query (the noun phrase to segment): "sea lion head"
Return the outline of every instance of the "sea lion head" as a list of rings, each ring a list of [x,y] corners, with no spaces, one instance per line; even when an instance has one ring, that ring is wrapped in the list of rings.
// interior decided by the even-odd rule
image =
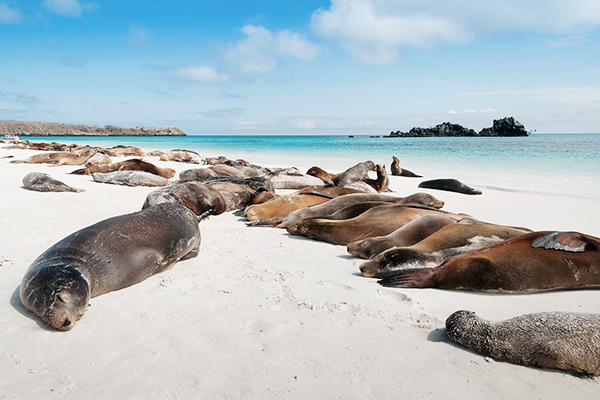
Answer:
[[[67,331],[73,328],[75,324],[83,315],[90,299],[90,285],[77,268],[70,266],[56,265],[43,268],[27,282],[21,285],[20,296],[24,305],[39,316],[45,322],[59,330]]]
[[[461,310],[455,312],[446,319],[445,326],[447,335],[454,341],[460,344],[472,342],[477,333],[485,329],[489,324],[476,316],[475,312],[465,310]]]

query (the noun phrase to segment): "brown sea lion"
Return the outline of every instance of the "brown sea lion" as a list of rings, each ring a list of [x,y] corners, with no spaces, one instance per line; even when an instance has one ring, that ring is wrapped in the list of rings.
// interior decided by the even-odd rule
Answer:
[[[127,146],[119,145],[106,149],[107,154],[114,157],[119,156],[145,156],[146,152],[139,148],[132,146]]]
[[[223,164],[219,164],[217,165],[213,165],[209,167],[209,168],[217,174],[217,176],[227,176],[243,178],[244,174],[234,167]]]
[[[85,166],[88,167],[92,165],[101,164],[108,164],[112,163],[112,161],[109,156],[99,151],[91,157],[85,162]]]
[[[333,179],[335,175],[329,173],[317,166],[312,166],[305,174],[310,175],[316,177],[320,179],[328,186],[334,186],[334,184]]]
[[[313,176],[303,174],[295,170],[276,170],[278,171],[267,172],[263,176],[271,181],[275,189],[301,189],[309,187],[325,186],[325,183],[320,179]]]
[[[317,193],[294,193],[276,197],[262,204],[257,204],[247,207],[244,213],[244,217],[249,221],[258,221],[268,219],[288,213],[292,211],[323,203],[332,199],[334,197]]]
[[[127,170],[123,171],[116,171],[105,173],[94,173],[92,176],[95,181],[101,183],[114,184],[126,186],[139,186],[162,187],[168,185],[169,181],[165,178],[148,172],[142,171]]]
[[[530,367],[558,369],[578,374],[600,375],[600,314],[568,312],[546,312],[522,315],[505,321],[493,322],[481,319],[471,311],[461,310],[450,315],[446,321],[446,334],[456,343],[489,357],[496,359]]]
[[[256,191],[246,186],[229,182],[220,182],[216,181],[214,182],[205,182],[204,184],[216,189],[224,196],[226,203],[226,210],[229,211],[237,210],[245,206],[253,198]]]
[[[46,163],[60,165],[82,165],[91,157],[96,153],[97,149],[93,148],[88,148],[78,151],[70,152],[66,151],[62,152],[54,152],[37,154],[29,157],[24,160],[16,160],[10,162],[12,163]]]
[[[457,220],[443,215],[425,215],[408,223],[400,228],[385,236],[378,236],[352,242],[347,245],[347,252],[361,258],[368,259],[384,251],[393,247],[399,247],[410,246],[417,243],[446,225],[455,224]]]
[[[366,183],[375,189],[376,192],[380,193],[388,190],[389,186],[389,179],[387,174],[385,170],[385,166],[380,166],[382,165],[378,164],[376,166],[377,175],[377,179],[373,179],[369,178],[363,179],[362,182]]]
[[[448,259],[437,268],[428,268],[402,272],[378,281],[385,286],[428,288],[455,289],[472,291],[518,293],[527,293],[561,289],[584,289],[600,287],[600,239],[577,232],[557,232],[543,231],[529,233],[499,243],[495,245],[457,255]]]
[[[414,203],[436,208],[442,208],[445,203],[428,194],[422,193],[418,193],[405,197],[400,197],[374,193],[356,193],[341,196],[324,203],[307,208],[297,210],[281,216],[249,224],[249,226],[269,226],[283,228],[294,225],[304,220],[319,218],[327,218],[337,211],[349,206],[356,204],[370,202],[384,202],[392,204],[410,204]]]
[[[31,190],[43,192],[81,192],[84,190],[71,187],[60,181],[52,178],[49,174],[38,172],[33,172],[26,174],[22,181],[25,188]]]
[[[370,171],[376,171],[376,166],[371,160],[363,162],[357,164],[343,172],[340,177],[335,186],[345,186],[350,184],[356,182],[369,178],[368,173]]]
[[[273,192],[276,191],[272,184],[269,180],[263,177],[246,177],[242,178],[234,177],[214,177],[203,181],[204,183],[209,182],[229,182],[238,184],[246,186],[254,190],[262,189],[263,188]]]
[[[175,149],[161,155],[159,159],[162,161],[173,161],[185,163],[203,164],[204,160],[201,158],[197,152],[189,150]]]
[[[318,240],[340,245],[346,245],[353,241],[370,237],[386,235],[415,219],[426,214],[442,214],[458,220],[465,216],[442,211],[425,206],[395,204],[375,207],[354,218],[343,220],[311,219],[300,222],[286,228],[287,232],[293,235],[305,236]]]
[[[393,157],[393,161],[390,168],[392,176],[416,177],[423,177],[408,170],[404,169],[399,166],[399,160],[394,155]]]
[[[435,189],[439,190],[450,191],[465,194],[474,195],[478,195],[483,194],[481,190],[470,187],[455,179],[435,179],[421,182],[417,187],[424,188]]]
[[[157,204],[166,203],[176,203],[181,204],[189,208],[197,215],[203,218],[213,215],[218,215],[227,211],[227,202],[223,194],[213,187],[195,181],[179,182],[172,185],[157,189],[149,193],[142,207],[143,210]]]
[[[131,170],[148,172],[162,177],[166,179],[169,179],[175,176],[175,170],[168,168],[162,168],[140,159],[132,159],[124,161],[109,164],[95,165],[73,171],[71,174],[84,175],[82,174],[91,175],[95,173],[106,173],[110,172]]]
[[[415,244],[409,246],[388,248],[360,266],[361,273],[365,276],[371,277],[381,273],[394,273],[399,270],[413,269],[437,266],[454,255],[481,248],[531,232],[529,229],[504,226],[475,220],[471,218],[464,218],[454,224],[450,224],[439,229]]]
[[[89,303],[90,298],[138,283],[152,275],[163,271],[177,261],[194,257],[198,254],[200,235],[197,217],[186,208],[178,204],[161,204],[145,210],[108,219],[73,233],[51,247],[36,259],[25,273],[20,286],[20,298],[24,306],[36,314],[46,323],[60,330],[70,330],[83,315]]]
[[[180,181],[201,181],[209,179],[213,177],[217,177],[218,176],[216,172],[209,168],[197,168],[185,170],[180,172],[179,177]]]

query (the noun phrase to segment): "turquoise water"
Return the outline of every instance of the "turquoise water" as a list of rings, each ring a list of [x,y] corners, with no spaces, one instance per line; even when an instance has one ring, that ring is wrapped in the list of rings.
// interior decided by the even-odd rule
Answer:
[[[148,150],[167,150],[179,148],[194,150],[204,157],[223,155],[233,159],[242,158],[254,163],[272,166],[295,166],[308,168],[314,164],[332,172],[341,171],[358,162],[370,159],[376,163],[385,164],[388,170],[393,155],[399,158],[402,167],[430,178],[444,177],[455,178],[472,185],[491,186],[506,189],[560,194],[600,199],[600,134],[534,134],[528,137],[508,138],[390,138],[359,136],[352,138],[345,136],[197,136],[175,137],[32,137],[27,139],[35,141],[87,144],[107,147],[120,144],[136,146]]]

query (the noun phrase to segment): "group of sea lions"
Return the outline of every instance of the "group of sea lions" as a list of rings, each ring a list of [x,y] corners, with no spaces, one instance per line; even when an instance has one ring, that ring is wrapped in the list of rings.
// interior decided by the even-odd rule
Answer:
[[[141,211],[108,219],[74,233],[51,247],[34,261],[25,274],[20,287],[20,296],[24,305],[56,329],[69,330],[83,314],[90,298],[137,283],[181,260],[197,256],[200,243],[199,221],[206,216],[236,210],[249,221],[248,225],[284,228],[290,233],[346,246],[349,253],[367,259],[360,267],[362,275],[379,278],[382,286],[454,289],[490,292],[525,293],[559,289],[592,288],[600,286],[600,239],[577,232],[533,232],[526,228],[505,226],[479,221],[467,214],[445,211],[442,201],[426,193],[417,193],[404,197],[387,195],[389,180],[384,167],[368,161],[358,164],[339,174],[330,174],[316,166],[303,174],[294,169],[267,169],[238,160],[185,158],[181,150],[176,150],[177,161],[211,165],[181,172],[178,180],[155,190],[148,195]],[[457,343],[491,357],[523,365],[557,369],[586,374],[600,374],[600,315],[578,313],[547,313],[531,314],[496,323],[482,320],[471,311],[457,311],[446,320],[446,333]],[[141,171],[168,179],[174,176],[169,169],[162,169],[142,160],[129,160],[121,163],[91,164],[73,173],[91,175],[123,171]],[[43,176],[29,176],[23,181],[26,188],[45,191],[44,184],[60,185]],[[62,157],[31,157],[31,162],[61,162]],[[401,172],[394,157],[393,170],[397,176],[415,176]],[[281,195],[274,192],[281,188],[295,188],[295,192]],[[377,179],[368,177],[368,171],[376,171]]]

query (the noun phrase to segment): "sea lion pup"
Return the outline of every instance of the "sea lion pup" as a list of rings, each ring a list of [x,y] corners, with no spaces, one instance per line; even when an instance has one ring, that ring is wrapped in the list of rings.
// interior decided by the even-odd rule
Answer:
[[[386,235],[415,219],[426,214],[442,214],[458,220],[465,216],[451,213],[420,205],[391,204],[372,208],[354,218],[343,220],[314,219],[302,221],[294,225],[286,227],[287,232],[293,235],[305,236],[317,240],[339,245],[346,245],[350,242],[370,237]]]
[[[568,312],[545,312],[523,315],[500,322],[493,322],[481,319],[471,311],[461,310],[450,315],[446,321],[446,334],[456,343],[489,357],[496,359],[530,367],[558,369],[578,374],[600,375],[600,314]]]
[[[143,210],[157,204],[166,203],[177,203],[186,206],[202,219],[212,215],[218,215],[227,211],[227,201],[221,192],[215,188],[195,181],[190,181],[186,182],[179,182],[172,185],[157,189],[149,193],[142,207]]]
[[[276,197],[264,203],[251,205],[244,210],[244,217],[249,221],[258,221],[267,219],[286,214],[292,211],[323,203],[330,200],[334,197],[318,193],[297,193],[299,192]]]
[[[294,211],[284,215],[266,220],[248,224],[250,226],[270,226],[280,228],[285,228],[296,224],[304,220],[319,218],[327,218],[337,211],[354,204],[369,202],[384,202],[392,204],[421,204],[435,208],[441,208],[445,203],[428,194],[422,193],[418,193],[405,197],[400,197],[374,193],[358,193],[340,196],[322,204]]]
[[[336,183],[336,186],[345,186],[350,184],[356,182],[369,178],[368,173],[370,171],[376,171],[376,166],[371,160],[359,163],[349,168],[344,172],[341,175],[339,179]]]
[[[179,177],[180,181],[203,181],[218,176],[216,172],[209,168],[197,168],[185,170],[180,172]]]
[[[375,189],[376,192],[380,193],[388,190],[389,186],[389,179],[387,174],[385,170],[385,166],[380,166],[382,165],[378,164],[376,166],[377,175],[377,179],[365,178],[367,179],[362,179],[362,182],[366,183]]]
[[[316,177],[320,179],[328,186],[334,186],[334,184],[333,179],[335,175],[329,173],[317,166],[312,166],[305,174],[310,175]]]
[[[204,164],[204,160],[201,158],[197,152],[189,150],[175,149],[161,155],[159,159],[162,161],[173,161],[185,163]]]
[[[438,267],[400,272],[378,282],[385,286],[452,289],[487,292],[528,293],[570,288],[571,289],[594,288],[600,286],[600,239],[576,232],[554,232],[545,231],[528,233],[499,243],[495,245],[453,256]]]
[[[370,277],[374,276],[381,277],[394,274],[401,270],[414,269],[437,266],[446,260],[455,255],[478,249],[529,233],[530,229],[511,227],[487,223],[470,218],[464,218],[453,224],[446,225],[413,245],[401,247],[393,247],[383,251],[361,265],[360,269],[363,276]]]
[[[450,191],[465,194],[474,195],[478,195],[483,194],[481,190],[470,187],[455,179],[435,179],[421,182],[417,187],[424,188],[435,189],[439,190]]]
[[[78,193],[84,191],[81,189],[73,188],[58,180],[54,179],[49,175],[45,173],[37,172],[33,172],[26,174],[22,181],[25,188],[31,190],[43,192],[74,192]]]
[[[361,258],[368,259],[384,251],[393,247],[397,247],[410,246],[417,243],[446,225],[455,224],[457,221],[444,215],[425,215],[410,222],[398,229],[387,235],[369,238],[352,242],[347,245],[347,252]]]
[[[217,165],[213,165],[209,167],[208,168],[215,172],[217,176],[227,176],[243,178],[244,174],[234,167],[223,164],[219,164]]]
[[[307,187],[325,186],[325,183],[320,179],[310,175],[306,175],[301,173],[296,170],[279,170],[275,171],[266,172],[263,176],[271,181],[275,189],[301,189]]]
[[[30,163],[34,164],[41,163],[46,163],[60,165],[82,165],[91,157],[96,153],[97,149],[93,148],[84,148],[86,149],[71,152],[67,151],[54,152],[38,154],[31,156],[24,160],[16,160],[10,162],[12,163]]]
[[[141,186],[160,187],[168,185],[169,181],[165,178],[148,172],[142,171],[127,170],[123,171],[117,171],[105,173],[94,173],[92,176],[95,181],[100,183],[115,184],[126,186]]]
[[[399,166],[399,160],[394,155],[393,157],[393,161],[390,167],[391,172],[393,176],[415,177],[423,177],[408,170],[404,169]]]
[[[73,233],[51,247],[36,259],[25,273],[20,286],[20,298],[24,306],[36,314],[46,323],[60,330],[70,330],[83,315],[91,297],[96,296],[141,282],[153,274],[163,271],[177,261],[197,256],[200,243],[200,234],[197,217],[188,209],[178,204],[159,204],[142,211],[110,218]]]
[[[117,156],[142,156],[147,155],[145,151],[139,148],[132,146],[127,146],[119,145],[106,149],[107,154],[114,157]]]
[[[109,164],[95,165],[73,171],[71,174],[84,175],[92,175],[95,173],[106,173],[110,172],[131,170],[148,172],[162,177],[166,179],[169,179],[175,176],[175,170],[168,168],[162,168],[140,159],[132,159],[124,161]]]

